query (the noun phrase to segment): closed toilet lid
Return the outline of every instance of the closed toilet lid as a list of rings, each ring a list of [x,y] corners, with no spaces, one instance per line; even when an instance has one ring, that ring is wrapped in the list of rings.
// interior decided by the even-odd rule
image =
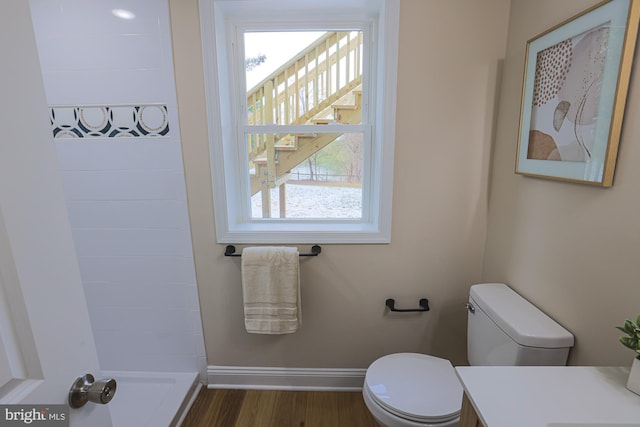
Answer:
[[[365,384],[374,400],[386,410],[400,417],[415,421],[429,423],[446,422],[459,416],[461,406],[463,390],[452,365],[448,360],[426,355],[413,353],[399,353],[385,356],[373,362],[368,369],[365,378]]]

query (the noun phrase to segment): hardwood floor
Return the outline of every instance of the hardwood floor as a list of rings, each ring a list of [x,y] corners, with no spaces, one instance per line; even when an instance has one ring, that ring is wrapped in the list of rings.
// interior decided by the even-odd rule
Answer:
[[[360,392],[279,391],[263,390],[230,390],[202,389],[182,425],[184,427],[379,427],[366,407]]]

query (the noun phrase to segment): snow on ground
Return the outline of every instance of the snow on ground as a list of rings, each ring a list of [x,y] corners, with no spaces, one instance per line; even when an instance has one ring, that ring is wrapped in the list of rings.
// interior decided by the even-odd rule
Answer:
[[[336,186],[308,185],[286,184],[286,191],[287,207],[286,214],[287,218],[310,218],[357,219],[361,218],[362,194],[361,188],[344,187]],[[277,189],[272,189],[271,194],[272,218],[279,217],[279,194]],[[262,207],[260,192],[252,197],[252,207],[253,217],[261,217]]]

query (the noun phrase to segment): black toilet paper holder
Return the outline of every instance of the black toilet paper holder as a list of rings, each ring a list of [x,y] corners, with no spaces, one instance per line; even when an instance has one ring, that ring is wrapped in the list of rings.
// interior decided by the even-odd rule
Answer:
[[[423,298],[419,300],[419,308],[401,309],[395,308],[395,299],[390,298],[385,301],[386,308],[393,312],[424,312],[430,310],[428,300],[429,299]]]

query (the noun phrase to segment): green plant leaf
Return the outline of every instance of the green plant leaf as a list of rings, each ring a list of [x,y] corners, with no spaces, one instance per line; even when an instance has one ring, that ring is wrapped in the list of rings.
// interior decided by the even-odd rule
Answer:
[[[635,322],[631,320],[626,319],[623,326],[616,326],[616,330],[617,329],[627,335],[619,338],[620,342],[625,346],[635,351],[640,356],[640,316],[639,314]]]
[[[624,328],[627,333],[629,334],[633,334],[635,330],[635,326],[633,322],[632,321],[627,319],[628,320],[625,320]]]
[[[620,342],[625,346],[630,348],[634,348],[632,346],[632,340],[628,337],[620,337]]]

